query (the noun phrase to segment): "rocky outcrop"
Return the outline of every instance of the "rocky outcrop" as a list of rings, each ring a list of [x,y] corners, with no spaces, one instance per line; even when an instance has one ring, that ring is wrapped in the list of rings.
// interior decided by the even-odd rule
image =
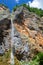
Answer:
[[[9,9],[4,6],[5,5],[0,5],[0,25],[3,24],[1,25],[6,24],[8,23],[8,20],[10,20],[10,13]],[[5,21],[6,21],[6,22],[5,23]]]
[[[16,29],[14,26],[14,41],[13,48],[13,52],[17,58],[19,60],[23,60],[24,59],[25,61],[28,55],[28,52],[30,52],[29,49],[28,43],[26,44],[27,43],[23,44],[20,34]]]
[[[13,19],[13,25],[14,25],[14,44],[13,44],[13,52],[17,58],[17,59],[19,59],[19,60],[30,60],[30,57],[32,59],[33,56],[34,56],[34,54],[38,53],[38,52],[43,52],[43,17],[41,18],[32,12],[29,11],[26,8],[22,6],[16,9],[16,11],[15,12],[12,12],[11,16],[10,16],[10,13],[8,12],[8,10],[6,11],[6,9],[4,8],[5,10],[3,10],[3,7],[2,8],[0,7],[0,9],[2,9],[0,10],[1,13],[1,10],[4,11],[0,14],[0,45],[2,45],[2,42],[4,44],[4,47],[3,48],[5,49],[5,51],[9,50],[9,48],[11,48],[11,34],[10,33],[11,33],[11,18]],[[10,17],[12,17],[10,18]]]
[[[16,28],[20,32],[20,35],[23,35],[21,36],[22,40],[23,43],[21,43],[25,45],[25,42],[27,44],[28,43],[29,46],[30,48],[32,50],[30,51],[31,52],[31,51],[35,51],[35,52],[33,52],[33,55],[34,53],[43,52],[43,33],[42,32],[43,27],[42,27],[43,24],[40,24],[43,23],[43,20],[40,17],[35,14],[33,12],[30,12],[24,7],[17,8],[15,12],[14,11],[12,15],[15,17],[17,15],[16,19],[14,17],[13,20],[14,20],[14,25]],[[24,35],[25,37],[27,37],[27,42],[26,39],[24,40],[24,38],[22,38],[22,36]],[[20,12],[19,14],[17,12]],[[40,27],[40,25],[42,26]],[[22,10],[21,10],[22,9]],[[16,14],[15,13],[16,13]],[[15,15],[14,15],[15,14]],[[21,23],[21,24],[20,23]],[[41,41],[41,42],[40,42]],[[28,55],[27,55],[28,56]]]
[[[6,31],[9,29],[10,29],[11,20],[10,19],[10,14],[9,9],[1,5],[0,6],[0,46],[1,50],[0,48],[0,54],[4,55],[3,54],[5,53],[6,47],[8,51],[8,48],[7,48],[9,44],[8,44],[7,40],[4,40],[4,38],[7,39],[7,37],[9,34],[10,33]],[[6,42],[6,46],[5,44]],[[2,47],[2,48],[1,49],[1,47]]]

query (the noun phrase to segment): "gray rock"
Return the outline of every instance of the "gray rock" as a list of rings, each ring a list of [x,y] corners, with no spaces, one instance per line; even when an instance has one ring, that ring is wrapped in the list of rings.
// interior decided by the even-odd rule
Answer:
[[[10,50],[9,49],[9,41],[7,37],[4,37],[4,46],[6,51]]]
[[[20,37],[20,33],[17,31],[15,27],[14,28],[14,37],[18,37],[19,38]]]
[[[0,55],[3,55],[5,52],[3,45],[0,45]]]
[[[15,50],[14,48],[16,54],[17,50],[18,52],[18,53],[22,50],[20,50],[22,47],[22,43],[21,38],[17,37],[14,37],[14,46]]]
[[[22,14],[23,14],[23,6],[22,6],[18,8],[17,8],[15,12],[14,13],[13,11],[11,16],[13,20],[17,20],[19,15]]]

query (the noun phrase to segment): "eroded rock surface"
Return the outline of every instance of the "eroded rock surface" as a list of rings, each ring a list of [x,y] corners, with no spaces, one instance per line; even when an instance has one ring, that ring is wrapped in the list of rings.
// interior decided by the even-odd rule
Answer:
[[[25,7],[20,7],[20,8],[16,9],[16,11],[15,12],[13,12],[13,14],[12,14],[15,17],[17,15],[16,19],[14,17],[13,20],[14,20],[14,25],[19,32],[21,36],[22,40],[23,43],[22,43],[25,46],[25,43],[27,44],[28,43],[28,46],[30,48],[30,56],[32,54],[34,55],[34,53],[36,54],[36,53],[38,53],[38,52],[43,52],[43,33],[42,30],[43,30],[43,26],[42,26],[43,24],[40,24],[43,23],[43,20],[38,16],[32,12],[30,12]],[[34,51],[31,53],[31,51]],[[29,54],[27,53],[28,55],[27,56],[28,56]],[[26,37],[27,37],[27,40]],[[18,13],[18,12],[20,12]],[[22,23],[20,24],[20,23]],[[40,42],[40,41],[42,41]],[[16,14],[15,13],[16,13]],[[15,15],[14,14],[15,14]],[[41,26],[41,27],[40,27]],[[22,46],[23,47],[23,46]]]
[[[39,52],[43,52],[43,17],[41,18],[32,12],[29,12],[25,7],[22,6],[18,8],[17,8],[16,11],[11,14],[12,16],[10,16],[10,13],[8,12],[7,13],[2,13],[2,14],[0,14],[0,35],[1,37],[0,38],[1,40],[0,40],[0,46],[2,44],[3,45],[4,44],[4,47],[2,46],[6,51],[9,50],[9,48],[11,48],[11,35],[10,34],[11,33],[11,18],[13,19],[13,25],[14,25],[14,45],[13,45],[13,52],[15,55],[19,60],[30,60],[30,57],[32,59],[32,57],[34,56],[34,52],[35,54]],[[3,8],[1,10],[3,10],[3,12],[6,12],[3,10]],[[0,12],[2,12],[0,11]],[[12,17],[10,18],[10,17]],[[3,44],[2,43],[3,43]]]

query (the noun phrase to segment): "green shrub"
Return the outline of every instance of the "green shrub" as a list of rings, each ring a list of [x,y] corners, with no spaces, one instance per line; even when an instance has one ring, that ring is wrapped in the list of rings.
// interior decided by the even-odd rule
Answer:
[[[13,11],[15,11],[18,7],[23,6],[27,8],[30,12],[34,12],[36,14],[41,17],[43,16],[43,10],[41,9],[30,7],[29,5],[23,4],[19,6],[17,4],[14,8]]]
[[[37,55],[35,55],[33,59],[29,62],[22,61],[21,64],[22,65],[43,65],[43,53],[42,52],[38,53]]]

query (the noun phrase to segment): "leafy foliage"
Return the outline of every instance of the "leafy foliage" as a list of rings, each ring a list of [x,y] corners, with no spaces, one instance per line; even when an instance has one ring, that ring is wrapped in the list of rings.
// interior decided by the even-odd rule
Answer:
[[[43,15],[43,10],[41,9],[30,7],[29,5],[23,4],[19,6],[16,5],[13,10],[14,12],[18,7],[22,6],[26,7],[30,12],[33,12],[37,14],[38,16],[42,17]]]
[[[35,56],[30,62],[27,62],[23,61],[22,60],[21,65],[43,65],[43,53],[41,52],[36,55]]]
[[[15,10],[20,6],[16,5],[13,9],[13,11],[17,11]]]
[[[34,12],[35,13],[39,16],[42,17],[43,15],[43,10],[41,9],[30,7],[29,5],[23,4],[23,6],[27,8],[30,12]]]

